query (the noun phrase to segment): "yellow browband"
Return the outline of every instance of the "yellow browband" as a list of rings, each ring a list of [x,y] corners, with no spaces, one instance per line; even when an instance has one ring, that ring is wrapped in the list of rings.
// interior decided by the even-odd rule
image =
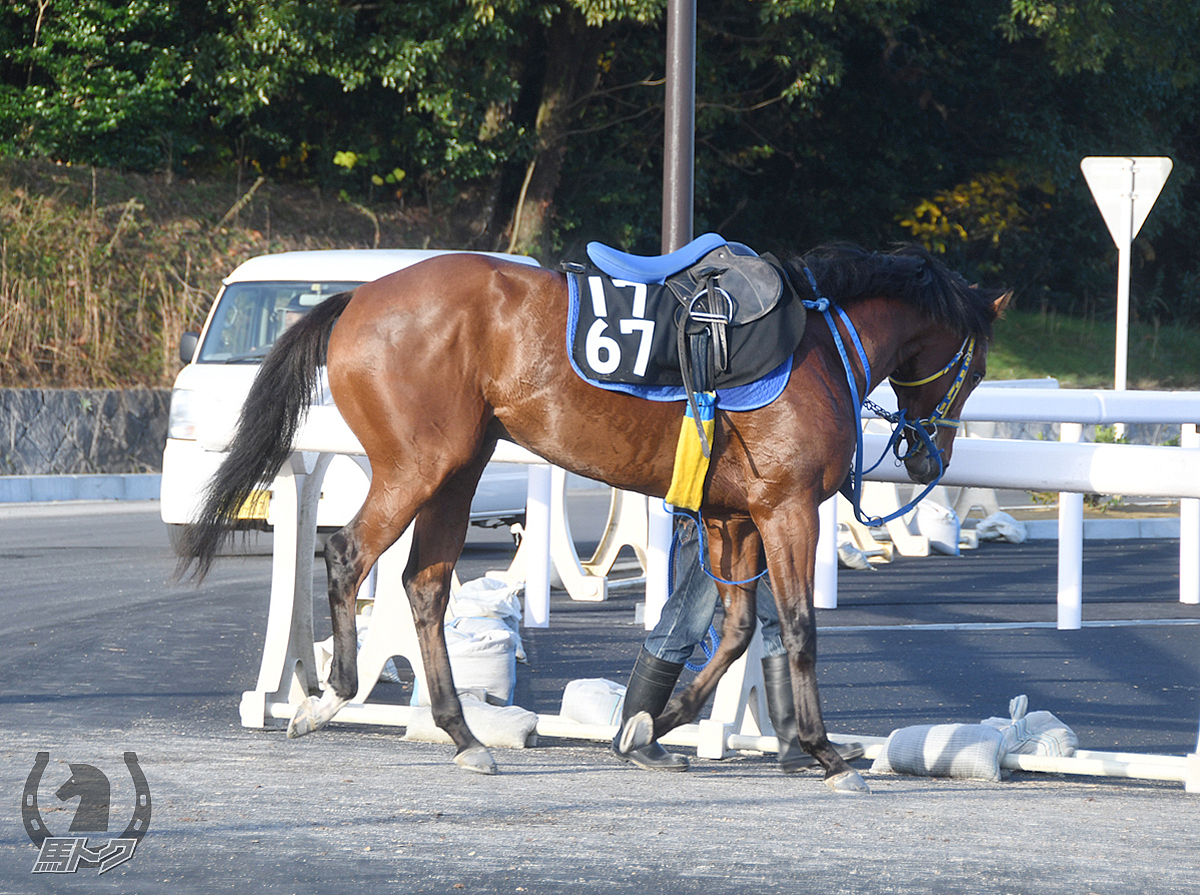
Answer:
[[[890,375],[888,380],[894,385],[902,387],[917,387],[925,385],[934,381],[950,371],[963,357],[966,352],[969,358],[973,353],[975,338],[969,335],[964,341],[957,354],[941,369],[931,375],[919,380],[911,381],[902,381]],[[969,366],[969,359],[964,366]]]
[[[967,336],[958,352],[945,367],[928,377],[914,381],[901,381],[889,376],[889,381],[899,387],[918,387],[934,381],[949,372],[961,361],[961,367],[950,387],[929,418],[917,421],[918,425],[950,427],[955,428],[960,425],[959,421],[945,416],[960,390],[973,357],[976,341],[974,336]]]

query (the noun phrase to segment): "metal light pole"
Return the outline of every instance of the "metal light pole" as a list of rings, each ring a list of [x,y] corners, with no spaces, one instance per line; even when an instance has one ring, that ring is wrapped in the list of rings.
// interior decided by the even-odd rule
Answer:
[[[661,247],[664,254],[684,246],[693,239],[694,189],[696,15],[696,0],[669,0],[667,16],[666,83],[662,230]],[[668,597],[669,557],[673,521],[660,500],[648,500],[647,565],[646,600],[643,622],[648,631],[655,626]]]
[[[695,121],[696,0],[669,0],[667,16],[667,35],[662,237],[662,249],[664,253],[679,249],[693,239]]]

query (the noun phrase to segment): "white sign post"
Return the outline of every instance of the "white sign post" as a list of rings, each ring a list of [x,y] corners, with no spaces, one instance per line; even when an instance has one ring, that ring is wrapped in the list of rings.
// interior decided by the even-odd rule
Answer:
[[[1082,160],[1081,169],[1119,252],[1114,388],[1125,391],[1127,378],[1127,362],[1130,256],[1132,241],[1145,221],[1173,166],[1170,157],[1089,157]]]

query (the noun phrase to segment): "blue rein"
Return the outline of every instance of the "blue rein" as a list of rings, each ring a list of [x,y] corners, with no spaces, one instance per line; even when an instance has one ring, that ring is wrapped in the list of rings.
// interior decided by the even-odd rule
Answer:
[[[804,306],[822,313],[830,330],[845,370],[855,411],[856,446],[854,468],[841,489],[851,503],[856,520],[869,527],[878,527],[907,513],[937,486],[945,471],[942,453],[921,421],[907,421],[905,409],[901,409],[895,414],[890,414],[872,402],[865,402],[867,407],[893,425],[893,431],[879,459],[867,471],[863,469],[863,434],[860,414],[864,401],[860,397],[856,377],[844,342],[830,309],[832,303],[822,295],[811,271],[806,266],[804,270],[816,300],[804,300]],[[938,474],[911,502],[883,517],[866,516],[860,508],[863,476],[878,467],[890,449],[900,460],[899,443],[906,430],[912,430],[932,457],[937,458]],[[849,334],[865,376],[865,388],[870,389],[871,375],[870,365],[860,338],[849,316],[840,306],[832,305]],[[930,420],[936,425],[958,425],[940,416],[946,411],[939,406],[938,419]],[[960,349],[956,361],[964,354]]]

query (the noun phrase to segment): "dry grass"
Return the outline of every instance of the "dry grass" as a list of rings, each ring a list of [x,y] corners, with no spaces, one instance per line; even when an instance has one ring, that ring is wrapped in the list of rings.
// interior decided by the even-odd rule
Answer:
[[[116,387],[169,385],[178,369],[178,334],[200,326],[224,275],[250,256],[290,249],[413,245],[415,222],[397,214],[368,216],[346,203],[305,188],[283,189],[262,184],[164,182],[160,179],[26,161],[0,159],[0,387]]]

